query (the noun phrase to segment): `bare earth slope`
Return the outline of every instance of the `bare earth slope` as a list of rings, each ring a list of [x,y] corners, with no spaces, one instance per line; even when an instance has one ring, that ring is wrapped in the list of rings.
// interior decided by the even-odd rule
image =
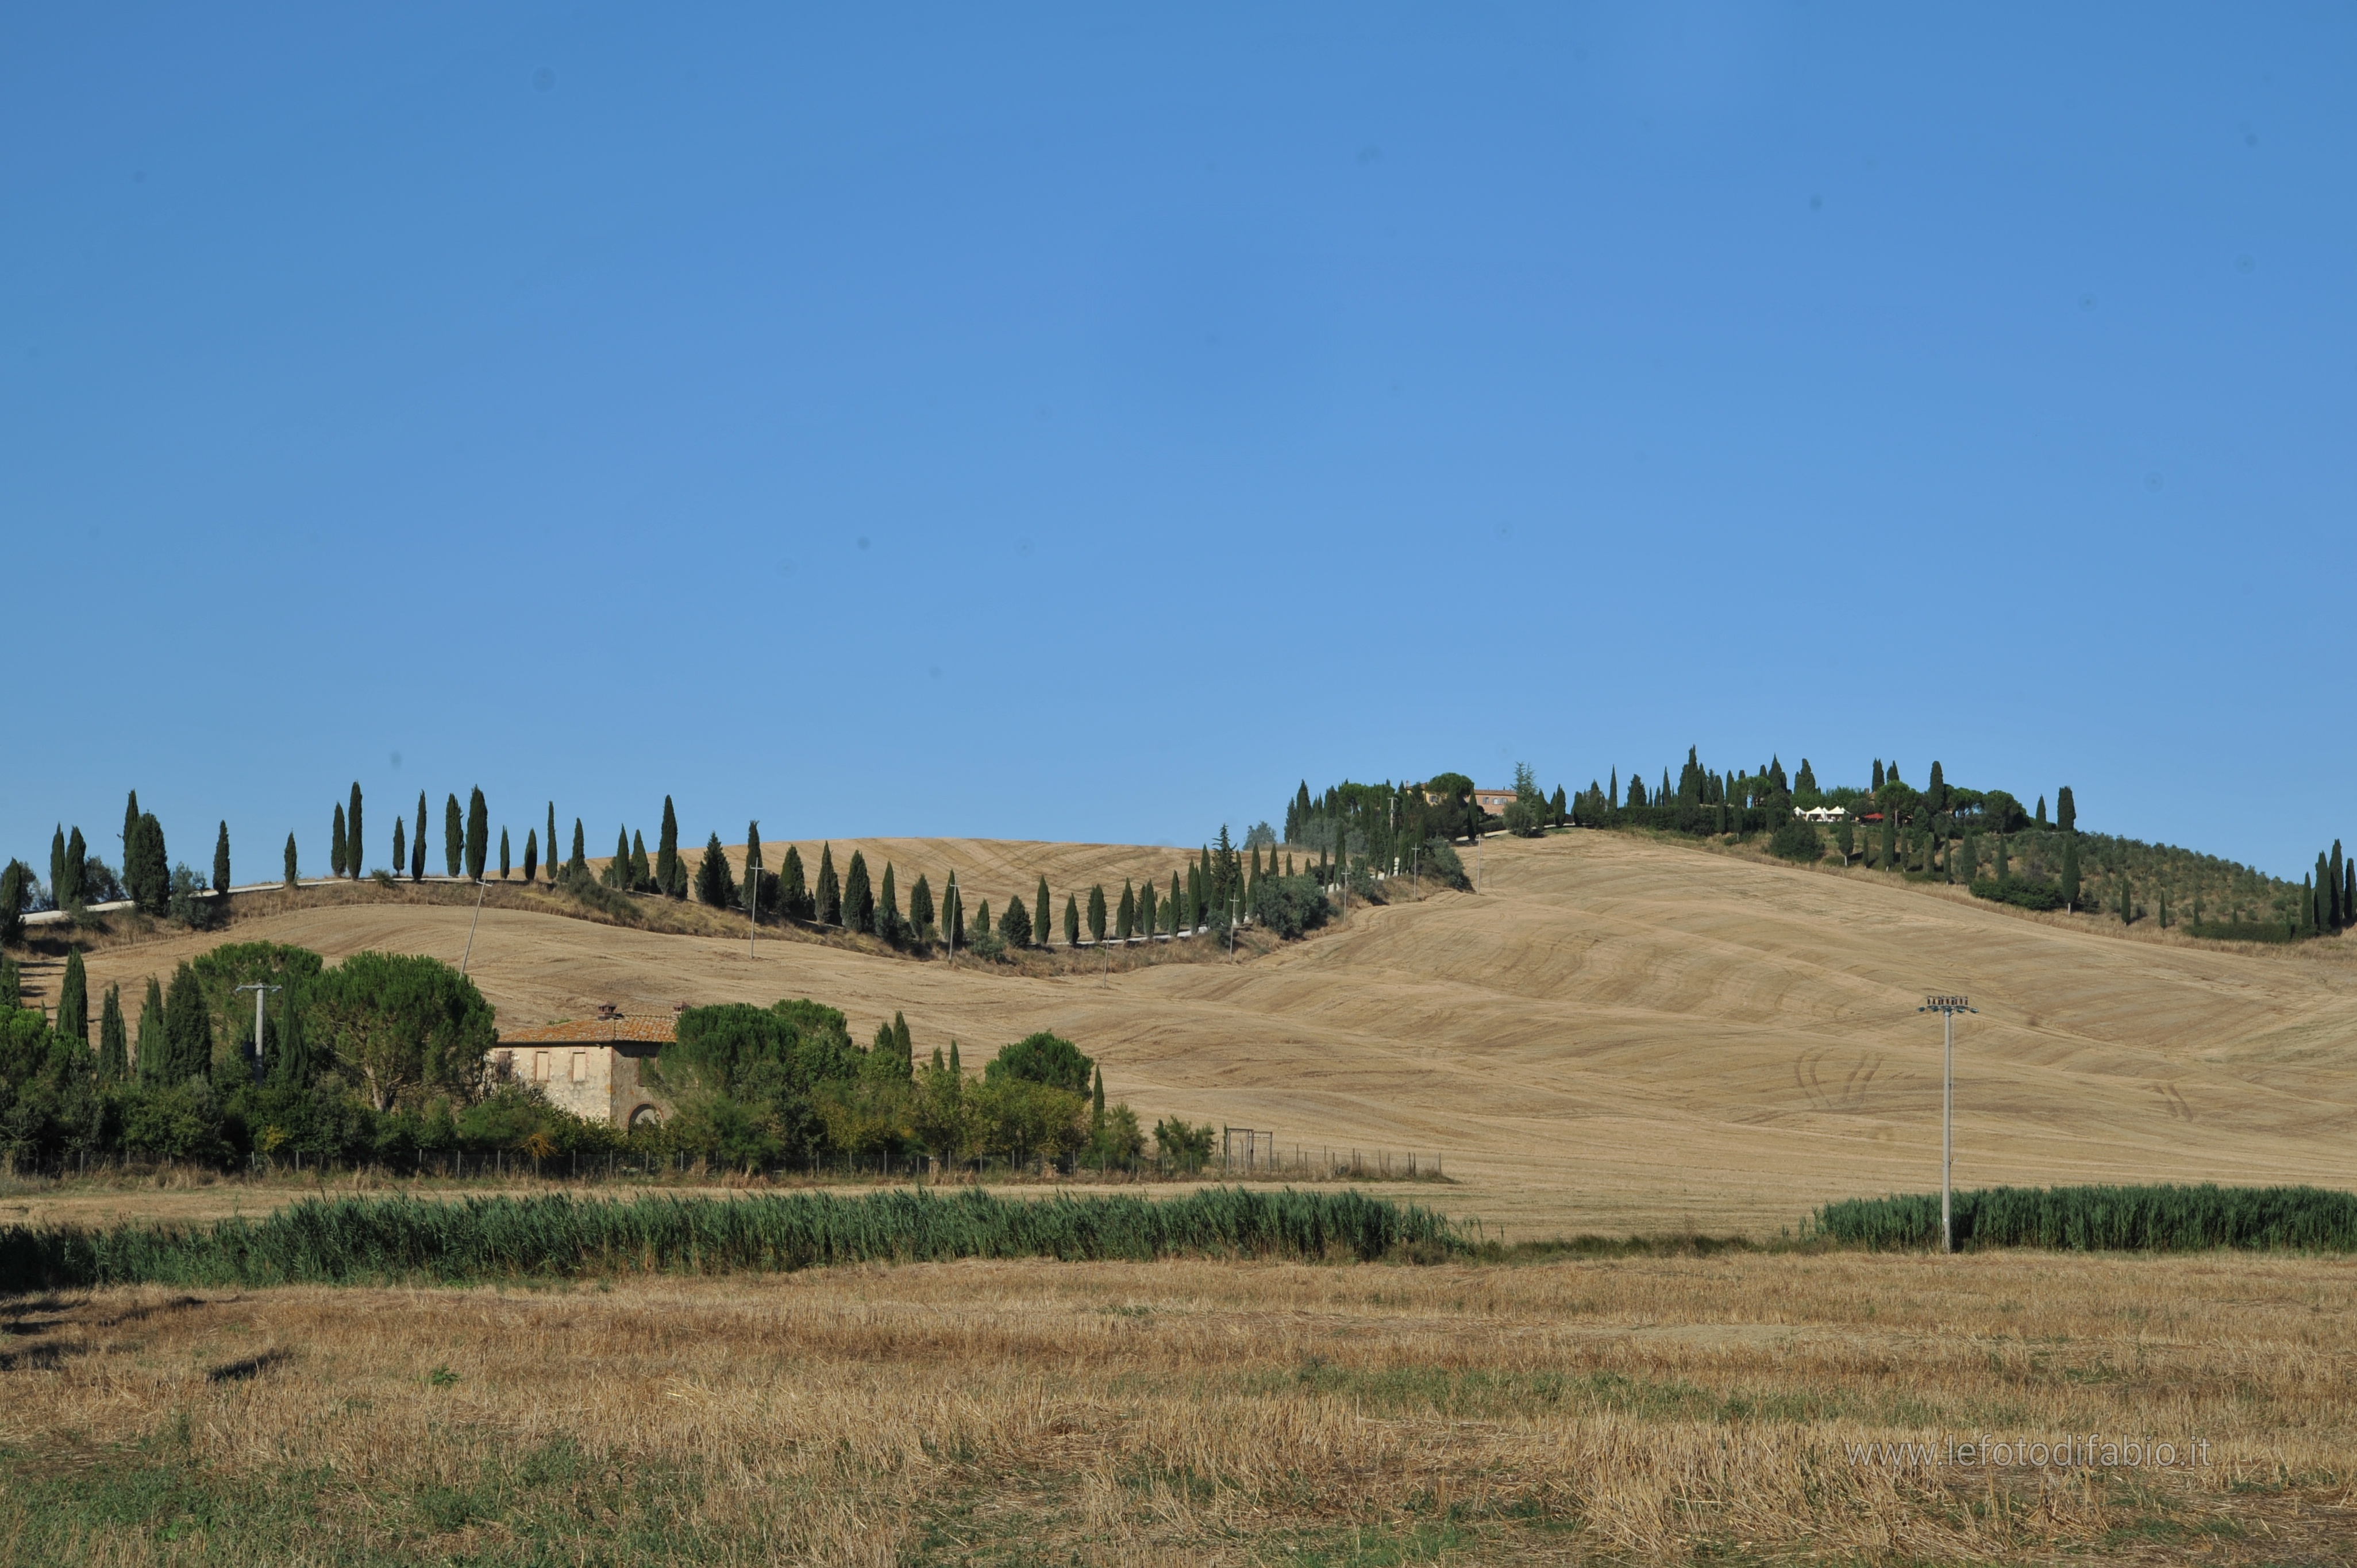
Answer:
[[[1105,1061],[1109,1090],[1143,1112],[1274,1128],[1284,1144],[1439,1152],[1458,1186],[1416,1195],[1529,1233],[1683,1227],[1771,1233],[1826,1197],[1937,1186],[1940,1084],[1938,1021],[1914,1013],[1925,991],[1967,991],[1984,1011],[1959,1027],[1956,1177],[1961,1186],[2099,1180],[2306,1181],[2357,1187],[2352,1037],[2357,1035],[2357,968],[2334,943],[2255,954],[2116,940],[1876,881],[1768,865],[1605,833],[1488,844],[1488,892],[1354,912],[1348,926],[1237,967],[1192,963],[1039,980],[780,941],[748,958],[742,941],[654,934],[513,911],[485,911],[470,969],[509,1026],[586,1015],[601,1000],[640,1013],[695,1003],[809,994],[845,1008],[861,1037],[904,1009],[921,1051],[957,1036],[970,1057],[1040,1026],[1070,1035]],[[970,867],[975,897],[1049,874],[1056,900],[1085,880],[1176,865],[1184,851],[905,840],[878,843],[903,870]],[[368,947],[458,957],[468,912],[434,907],[360,905],[240,921],[233,935],[299,942],[336,958]],[[135,983],[220,938],[208,936],[93,954],[91,982]]]

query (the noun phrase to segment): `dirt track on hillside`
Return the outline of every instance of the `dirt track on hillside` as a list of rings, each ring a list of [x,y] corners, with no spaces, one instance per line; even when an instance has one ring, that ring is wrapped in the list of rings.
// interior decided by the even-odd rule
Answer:
[[[1055,1028],[1104,1060],[1109,1091],[1142,1112],[1275,1129],[1281,1144],[1439,1153],[1459,1185],[1414,1194],[1529,1232],[1682,1228],[1772,1233],[1828,1197],[1937,1187],[1940,1082],[1938,1020],[1914,1012],[1926,991],[1966,991],[1983,1010],[1959,1027],[1956,1178],[1960,1185],[2213,1179],[2357,1185],[2357,1092],[2349,1072],[2357,1029],[2357,963],[2338,941],[2258,954],[2118,939],[1862,876],[1797,870],[1615,835],[1577,833],[1487,846],[1489,891],[1354,912],[1349,925],[1244,965],[1174,964],[1036,979],[795,943],[661,935],[494,908],[483,913],[470,970],[508,1026],[586,1015],[608,1000],[635,1014],[694,1003],[810,995],[845,1008],[858,1037],[905,1009],[920,1052],[959,1038],[970,1062],[1032,1028]],[[977,903],[1049,874],[1057,904],[1071,886],[1177,865],[1185,851],[897,840],[860,843],[912,875],[956,865]],[[368,947],[459,957],[469,912],[447,907],[365,904],[239,920],[232,939],[296,941],[336,958]],[[93,995],[113,980],[135,988],[220,935],[102,950],[89,960]]]

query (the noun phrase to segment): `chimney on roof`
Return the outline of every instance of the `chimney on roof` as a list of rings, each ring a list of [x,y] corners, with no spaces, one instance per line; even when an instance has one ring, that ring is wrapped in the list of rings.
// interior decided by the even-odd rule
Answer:
[[[597,1016],[599,1021],[611,1021],[619,1019],[621,1015],[619,1006],[611,1003],[602,1003],[598,1004]]]

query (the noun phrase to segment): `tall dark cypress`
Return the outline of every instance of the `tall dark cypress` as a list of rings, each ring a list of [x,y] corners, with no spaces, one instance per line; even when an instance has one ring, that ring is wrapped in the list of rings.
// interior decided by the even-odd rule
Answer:
[[[823,844],[822,859],[817,877],[815,920],[822,925],[839,925],[842,919],[840,886],[831,855],[831,843]]]
[[[223,819],[220,823],[213,853],[211,873],[212,887],[217,895],[226,895],[231,886],[231,850],[226,822]]]
[[[428,838],[428,804],[426,793],[421,789],[417,809],[416,824],[407,869],[413,882],[423,882]],[[397,863],[394,868],[397,875],[403,868]],[[400,857],[396,852],[396,863]]]
[[[909,912],[909,926],[914,938],[920,942],[934,940],[936,918],[933,898],[927,875],[920,873],[910,892]]]
[[[762,903],[762,886],[766,875],[759,821],[748,821],[744,861],[745,883],[743,893],[744,907],[756,913]]]
[[[135,789],[128,793],[124,832],[121,840],[123,848],[121,861],[127,874],[131,858],[135,851],[135,843],[141,815]]]
[[[539,855],[537,830],[528,830],[522,862],[522,877],[525,884],[531,884],[535,878]]]
[[[147,978],[147,985],[139,1017],[135,1043],[135,1067],[137,1079],[145,1086],[161,1088],[174,1081],[169,1076],[173,1066],[166,1036],[164,995],[154,975]]]
[[[605,875],[606,885],[626,890],[630,885],[631,865],[627,827],[618,826],[618,837],[616,850]]]
[[[548,804],[544,839],[549,880],[552,884],[557,880],[559,847],[556,822],[552,800]]]
[[[200,984],[188,963],[183,960],[176,969],[164,1002],[164,1030],[170,1064],[169,1076],[163,1081],[171,1084],[210,1076],[213,1051],[213,1038],[210,1012]]]
[[[565,867],[568,876],[586,876],[587,873],[586,858],[586,844],[582,821],[576,817],[572,837],[572,852]]]
[[[2072,788],[2066,784],[2059,788],[2056,797],[2056,822],[2061,832],[2067,833],[2075,832],[2075,803]]]
[[[2341,899],[2344,868],[2341,843],[2336,838],[2330,850],[2328,875],[2325,884],[2330,905],[2330,927],[2337,931],[2350,924],[2350,910]]]
[[[1043,874],[1038,879],[1033,908],[1035,918],[1035,935],[1038,945],[1043,948],[1049,947],[1051,939],[1050,925],[1051,911],[1050,894],[1047,880]]]
[[[509,879],[511,873],[511,854],[509,832],[503,824],[500,835],[499,862],[499,876],[503,881]]]
[[[1115,916],[1114,931],[1116,940],[1126,942],[1130,938],[1135,928],[1136,899],[1135,889],[1131,882],[1126,879]]]
[[[97,1069],[99,1079],[104,1083],[119,1082],[128,1075],[129,1055],[127,1033],[118,987],[111,984],[104,997],[102,1009]]]
[[[60,986],[55,1029],[79,1045],[87,1047],[89,1027],[87,978],[80,949],[70,949]]]
[[[86,897],[86,868],[89,856],[88,845],[78,824],[71,831],[66,844],[61,868],[61,878],[53,890],[59,908],[71,908],[81,907]]]
[[[331,841],[331,869],[333,875],[339,878],[345,875],[349,855],[349,843],[344,807],[340,802],[335,806]],[[126,857],[125,869],[129,869]]]
[[[851,857],[845,880],[843,894],[842,922],[849,930],[861,932],[873,930],[874,901],[872,889],[863,853],[856,849]]]
[[[780,902],[781,913],[791,918],[806,920],[813,918],[814,905],[806,883],[804,867],[797,847],[790,843],[781,867]],[[930,923],[931,905],[928,894],[927,918]]]
[[[2075,836],[2066,839],[2061,875],[2061,891],[2069,910],[2073,912],[2081,893],[2082,884],[2082,871]]]
[[[444,818],[444,848],[447,875],[455,881],[460,875],[464,858],[465,840],[464,819],[454,791],[447,796]]]
[[[1063,920],[1065,941],[1068,949],[1077,949],[1079,944],[1080,917],[1076,897],[1068,892],[1067,904]]]
[[[1878,795],[1885,783],[1885,776],[1882,761],[1878,758],[1873,763],[1871,778],[1871,790]]]
[[[295,835],[291,831],[286,839],[284,853],[284,886],[290,889],[296,887],[299,879],[299,868],[297,850]]]
[[[66,877],[67,851],[63,823],[59,823],[54,831],[50,854],[50,873],[48,883],[52,897],[59,908],[69,907],[63,894]]]
[[[349,875],[356,880],[362,875],[364,867],[364,836],[362,827],[362,797],[360,785],[356,780],[351,786],[347,820],[347,864]]]
[[[465,830],[465,851],[467,875],[472,880],[481,880],[486,865],[489,848],[489,825],[487,801],[479,786],[471,789]]]
[[[643,841],[642,832],[634,831],[631,835],[630,860],[630,888],[643,892],[655,890],[648,855]],[[502,864],[504,868],[504,851]]]
[[[696,899],[709,907],[719,908],[732,907],[736,900],[736,889],[726,855],[716,831],[710,834],[695,878]]]
[[[899,940],[902,930],[902,919],[897,893],[894,865],[888,861],[882,877],[878,896],[875,928],[877,933],[890,940]]]
[[[2333,896],[2336,882],[2328,881],[2329,867],[2327,855],[2319,852],[2311,885],[2313,903],[2311,921],[2312,929],[2330,929],[2333,924]]]
[[[1010,896],[1006,910],[999,923],[999,933],[1008,946],[1019,949],[1030,945],[1033,932],[1029,916],[1019,896]]]
[[[1107,924],[1107,902],[1102,884],[1092,885],[1087,908],[1087,921],[1092,942],[1102,944],[1105,938]]]
[[[397,875],[404,863],[405,850],[405,830],[403,819],[396,815],[393,831],[392,857],[394,871]]]
[[[666,794],[663,805],[655,871],[655,880],[662,893],[675,898],[683,897],[686,882],[679,868],[677,820],[672,798]]]

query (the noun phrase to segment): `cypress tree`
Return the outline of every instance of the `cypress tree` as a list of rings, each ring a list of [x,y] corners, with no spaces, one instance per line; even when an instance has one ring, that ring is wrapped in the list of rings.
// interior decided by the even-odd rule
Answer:
[[[1077,901],[1074,896],[1068,892],[1067,903],[1063,922],[1065,940],[1068,948],[1076,950],[1079,944],[1080,917]]]
[[[1035,916],[1036,936],[1038,944],[1044,949],[1049,945],[1051,911],[1050,894],[1046,877],[1043,873],[1038,879],[1032,908]]]
[[[815,892],[817,922],[822,925],[836,925],[841,923],[840,886],[831,856],[831,842],[823,843],[822,858]]]
[[[1872,763],[1871,788],[1873,792],[1878,795],[1886,781],[1882,762],[1878,758]]]
[[[2320,930],[2332,929],[2332,884],[2327,881],[2328,863],[2326,854],[2319,852],[2313,878],[2311,929]]]
[[[679,869],[677,821],[672,798],[666,794],[663,805],[655,871],[655,880],[662,893],[675,898],[683,896],[684,879]]]
[[[463,862],[465,844],[465,832],[462,812],[454,792],[447,796],[444,818],[444,846],[447,876],[455,880],[459,876]]]
[[[2132,887],[2130,878],[2123,872],[2119,881],[2118,897],[2118,914],[2123,925],[2133,924]]]
[[[2061,877],[2061,890],[2068,910],[2074,913],[2082,886],[2082,871],[2075,836],[2066,839]]]
[[[347,827],[343,805],[339,802],[335,806],[331,841],[331,869],[334,875],[339,878],[345,875],[349,854]],[[127,873],[129,868],[126,855],[125,867]]]
[[[902,1014],[896,1009],[892,1028],[895,1045],[903,1069],[901,1077],[912,1077],[915,1064],[911,1032]]]
[[[522,879],[529,885],[534,881],[538,867],[539,851],[537,830],[528,830],[522,862]]]
[[[1895,868],[1897,851],[1897,814],[1894,810],[1884,813],[1883,830],[1881,837],[1881,868],[1887,871]]]
[[[428,806],[426,793],[421,789],[418,803],[415,832],[412,841],[408,870],[413,883],[422,883],[425,869],[428,831]],[[397,875],[401,871],[400,856],[396,851],[394,869]]]
[[[543,839],[546,853],[548,875],[552,884],[557,879],[559,843],[553,800],[548,803],[545,830]]]
[[[110,985],[102,1002],[97,1069],[99,1079],[104,1083],[119,1082],[127,1076],[129,1062],[127,1034],[118,985]]]
[[[356,880],[362,875],[364,866],[364,837],[362,828],[362,797],[360,785],[356,780],[351,787],[347,822],[347,856],[348,875]]]
[[[876,929],[878,934],[896,942],[900,939],[903,924],[897,894],[894,865],[888,861],[882,877],[877,908]]]
[[[942,918],[945,935],[952,947],[964,945],[966,934],[961,891],[958,886],[955,873],[952,871],[945,886]],[[952,1057],[956,1047],[952,1041]]]
[[[172,1065],[166,1039],[163,993],[156,979],[150,975],[137,1026],[135,1047],[135,1066],[139,1081],[147,1087],[163,1087],[171,1081],[169,1075]]]
[[[631,836],[630,857],[630,885],[631,890],[644,892],[656,890],[652,878],[648,854],[644,845],[642,832],[634,831]],[[503,832],[502,873],[504,876],[504,835]]]
[[[935,921],[933,897],[927,876],[921,872],[910,893],[909,914],[909,925],[916,940],[921,942],[933,940]]]
[[[952,1037],[950,1047],[948,1070],[953,1075],[962,1075],[962,1068],[960,1064],[958,1042]]]
[[[225,819],[220,822],[212,860],[212,887],[217,895],[226,895],[231,886],[231,856],[230,843]]]
[[[628,830],[626,826],[618,825],[618,839],[615,852],[602,878],[608,886],[626,890],[630,886],[631,867]]]
[[[479,786],[472,788],[468,810],[465,832],[465,851],[467,874],[470,880],[481,880],[486,866],[489,848],[489,829],[487,802]]]
[[[2350,924],[2350,909],[2341,897],[2344,871],[2344,865],[2341,841],[2335,839],[2330,851],[2328,874],[2324,886],[2329,891],[2331,929],[2338,930]]]
[[[1181,893],[1178,875],[1174,872],[1171,876],[1169,891],[1164,908],[1164,929],[1174,937],[1178,929],[1181,912]]]
[[[133,853],[141,814],[135,789],[128,792],[124,826],[122,840],[123,848],[122,862],[127,873]]]
[[[199,983],[189,964],[185,960],[178,965],[164,1001],[164,1035],[170,1063],[170,1076],[164,1081],[170,1084],[210,1076],[213,1049],[213,1038],[210,1013]]]
[[[2035,823],[2041,828],[2045,827],[2048,823],[2046,799],[2042,793],[2037,800],[2034,817]]]
[[[53,885],[52,892],[59,907],[70,909],[81,907],[86,899],[86,868],[89,856],[87,843],[78,824],[71,831],[66,844],[59,882]]]
[[[786,853],[781,879],[780,903],[783,913],[791,918],[807,920],[813,917],[813,902],[806,886],[803,865],[797,848],[790,843]]]
[[[1010,896],[999,926],[1001,937],[1011,947],[1021,948],[1030,946],[1032,935],[1032,923],[1020,896]]]
[[[50,874],[48,884],[52,898],[59,908],[69,907],[63,894],[66,878],[67,850],[63,824],[59,822],[54,830],[50,855]]]
[[[736,901],[736,889],[725,853],[716,832],[710,834],[695,877],[695,891],[698,901],[716,908],[731,907]]]
[[[848,866],[844,886],[842,917],[844,925],[850,930],[863,932],[872,931],[874,919],[874,897],[863,853],[855,849]]]
[[[1607,800],[1609,804],[1618,805],[1620,795],[1620,790],[1616,766],[1609,770]]]
[[[1088,926],[1092,942],[1101,944],[1105,939],[1107,921],[1107,902],[1102,884],[1092,885],[1087,909]]]
[[[974,929],[985,935],[990,934],[994,929],[988,901],[985,897],[979,906]]]
[[[566,866],[567,876],[586,876],[587,873],[585,841],[582,822],[577,816],[572,836],[572,852]]]
[[[85,1048],[88,1045],[88,1000],[86,973],[80,949],[70,949],[61,984],[54,1029]]]
[[[2072,787],[2065,785],[2058,789],[2056,797],[2056,822],[2061,831],[2066,833],[2075,832],[2075,806]]]
[[[748,821],[745,856],[745,882],[742,895],[745,907],[757,917],[761,902],[762,885],[765,880],[765,866],[762,855],[759,820]]]
[[[2343,861],[2343,881],[2341,890],[2341,900],[2345,917],[2352,924],[2357,924],[2357,855]]]
[[[511,850],[509,831],[502,825],[500,836],[499,861],[499,876],[503,882],[511,876]]]
[[[1125,879],[1115,919],[1115,939],[1126,944],[1134,932],[1136,908],[1136,899],[1134,888],[1129,880]]]
[[[402,819],[396,815],[392,842],[392,857],[396,875],[404,863],[405,854],[404,826]]]
[[[284,886],[290,889],[296,887],[299,880],[297,848],[294,833],[290,831],[286,840],[284,854]]]
[[[1101,1063],[1092,1069],[1092,1125],[1102,1125],[1105,1110],[1105,1099]]]

